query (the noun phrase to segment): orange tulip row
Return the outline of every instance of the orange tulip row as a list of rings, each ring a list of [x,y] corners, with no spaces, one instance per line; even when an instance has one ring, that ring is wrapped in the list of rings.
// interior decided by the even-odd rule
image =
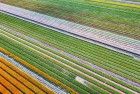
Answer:
[[[29,93],[31,92],[29,91],[34,91],[32,92],[30,93],[34,93],[33,92],[37,93],[45,94],[46,92],[40,89],[40,85],[41,84],[37,85],[33,83],[38,83],[38,82],[25,73],[23,72],[19,69],[13,65],[9,62],[8,62],[2,58],[0,58],[0,63],[1,61],[0,66],[0,71],[2,71],[1,75],[9,75],[5,77],[9,77],[12,81],[11,83],[13,83],[14,80],[18,85],[21,85],[17,87],[19,88],[22,87],[21,90],[23,93],[27,88],[27,90],[29,92],[24,92],[28,94]],[[25,74],[26,76],[27,77],[24,76]],[[30,80],[27,79],[31,78],[30,79]],[[22,90],[23,89],[25,90]]]
[[[14,86],[20,91],[27,94],[34,94],[34,92],[33,92],[25,86],[22,84],[17,80],[9,74],[6,72],[7,71],[0,68],[0,73],[3,78],[9,82]],[[22,80],[21,79],[21,81],[22,81]],[[3,82],[3,84],[4,84],[4,83]]]
[[[13,85],[0,75],[0,83],[3,83],[3,86],[7,88],[7,91],[8,89],[11,93],[16,94],[24,94],[20,91]],[[2,92],[1,90],[0,92]]]
[[[6,89],[1,83],[0,86],[0,93],[5,94],[11,94],[11,92]]]
[[[49,92],[49,93],[54,94],[54,92],[50,90],[48,92],[48,88],[47,88],[34,79],[30,77],[30,76],[23,72],[19,69],[13,65],[9,62],[2,58],[0,58],[0,74],[1,78],[0,76],[1,82],[4,85],[6,86],[4,87],[8,87],[9,86],[9,88],[12,86],[13,86],[13,89],[11,89],[11,92],[15,92],[13,93],[15,94],[16,91],[18,93],[16,94],[21,94],[23,93],[28,94],[32,94],[36,93],[45,94]],[[11,84],[11,86],[8,85],[7,86],[8,83]],[[5,85],[5,81],[7,84]]]
[[[0,48],[0,52],[1,52],[9,56],[10,57],[14,58],[14,59],[22,64],[32,70],[36,72],[44,77],[50,81],[61,87],[65,89],[69,92],[73,94],[78,94],[78,92],[77,92],[71,88],[69,87],[57,80],[47,74],[43,72],[37,68],[33,66],[27,62],[21,59],[13,54],[2,48]],[[47,89],[47,93],[50,93],[48,94],[52,93],[51,94],[54,93],[52,90]]]

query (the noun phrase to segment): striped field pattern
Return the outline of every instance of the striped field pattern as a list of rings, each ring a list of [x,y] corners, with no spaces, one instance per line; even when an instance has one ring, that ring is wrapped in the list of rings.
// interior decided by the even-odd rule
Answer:
[[[130,0],[128,1],[122,0],[57,0],[0,0],[0,94],[69,94],[140,94],[140,24],[140,7],[137,0]]]
[[[45,94],[50,92],[54,93],[51,91],[48,90],[50,89],[45,88],[43,85],[38,82],[33,78],[30,77],[30,76],[23,72],[18,68],[13,65],[9,62],[3,58],[0,58],[0,79],[1,79],[0,81],[1,87],[5,88],[7,92],[17,94],[25,94],[23,93],[29,94],[33,94],[38,93]],[[6,92],[2,90],[4,89],[1,89],[0,92]]]

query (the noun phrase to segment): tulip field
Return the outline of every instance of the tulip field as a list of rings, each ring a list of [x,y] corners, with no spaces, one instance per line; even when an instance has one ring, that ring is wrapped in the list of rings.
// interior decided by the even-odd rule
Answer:
[[[140,94],[140,24],[140,5],[136,4],[124,3],[120,1],[106,0],[0,0],[0,5],[3,3],[23,8],[37,12],[38,13],[31,13],[27,11],[21,11],[17,9],[8,8],[0,6],[0,93],[5,94]],[[41,16],[37,16],[41,13],[46,14]],[[97,40],[95,41],[89,39],[91,38]],[[71,31],[73,33],[69,33],[67,30]],[[105,33],[101,33],[103,29]],[[93,32],[91,36],[89,32]],[[42,24],[46,22],[48,24]],[[84,38],[89,36],[90,38]],[[118,47],[122,49],[116,48]]]
[[[113,0],[70,0],[19,0],[0,0],[1,2],[16,6],[31,10],[39,12],[45,14],[55,17],[60,18],[78,23],[86,25],[92,27],[110,31],[111,32],[127,36],[137,39],[140,39],[140,31],[139,33],[140,27],[140,5],[130,4],[117,2],[113,2]]]
[[[12,94],[10,93],[19,94],[25,94],[23,93],[30,94],[37,93],[46,94],[48,91],[48,93],[52,93],[53,94],[53,92],[45,87],[41,84],[32,78],[28,75],[23,72],[17,67],[13,66],[12,64],[3,58],[0,58],[0,81],[1,87],[0,92],[2,92],[4,94]]]

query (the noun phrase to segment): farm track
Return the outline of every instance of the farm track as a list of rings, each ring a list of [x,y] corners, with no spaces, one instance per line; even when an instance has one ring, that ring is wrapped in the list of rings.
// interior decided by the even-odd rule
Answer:
[[[131,90],[130,89],[130,91],[131,91]],[[135,91],[135,93],[136,93],[136,92]]]
[[[65,20],[64,22],[62,21],[64,20],[58,19],[54,18],[54,20],[52,17],[52,22],[46,21],[47,22],[41,22],[44,18],[40,21],[37,19],[39,19],[39,16],[37,18],[37,16],[32,18],[29,18],[29,14],[28,17],[23,16],[22,14],[18,14],[14,13],[10,12],[7,10],[2,10],[0,11],[6,12],[14,16],[18,17],[22,19],[29,20],[32,22],[34,22],[39,25],[41,24],[45,26],[57,29],[57,31],[60,30],[58,31],[65,34],[65,32],[70,34],[71,35],[77,36],[79,39],[79,37],[89,42],[93,41],[98,43],[101,44],[105,45],[106,48],[106,45],[109,49],[110,47],[114,49],[121,50],[121,51],[126,53],[126,52],[130,54],[134,54],[134,56],[137,55],[135,56],[139,55],[138,56],[140,55],[139,50],[139,46],[140,46],[138,41],[134,40],[133,39],[121,36],[118,35],[118,36],[112,33],[106,32],[108,33],[106,33],[103,30],[102,33],[105,33],[106,36],[103,37],[101,33],[96,33],[99,31],[98,30],[91,28],[88,30],[92,29],[94,29],[90,31],[98,31],[96,32],[89,33],[89,31],[80,30],[79,28],[75,28],[71,29],[71,31],[69,31],[70,29],[70,27],[67,27],[68,23],[65,25],[57,25],[59,24],[57,23],[61,24],[61,22],[63,22],[64,24]],[[43,17],[45,16],[43,14],[42,16],[40,14],[36,13],[37,14],[35,15],[40,15],[40,17]],[[76,27],[81,27],[82,25],[81,26],[77,24],[74,24],[78,26]],[[112,37],[106,38],[106,37],[108,35]],[[56,22],[57,24],[51,23],[54,22]],[[89,28],[84,26],[82,26],[86,28],[85,29]],[[80,31],[78,32],[74,31],[76,30]],[[128,42],[128,43],[125,41],[123,40],[127,40]],[[27,12],[28,14],[29,10],[28,13],[27,11],[23,9],[23,10]],[[102,31],[100,30],[99,30],[100,32]],[[100,37],[100,39],[97,38]],[[34,13],[36,12],[31,12]],[[96,34],[98,35],[93,35]],[[134,45],[129,45],[132,44]],[[14,10],[12,11],[14,12]],[[60,22],[58,21],[60,20]],[[19,9],[20,11],[20,8]],[[96,38],[98,39],[95,39]],[[106,40],[107,39],[109,40]]]

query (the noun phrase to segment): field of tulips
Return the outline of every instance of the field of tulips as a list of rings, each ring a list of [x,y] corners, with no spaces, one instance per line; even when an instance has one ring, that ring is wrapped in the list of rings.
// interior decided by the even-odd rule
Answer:
[[[8,13],[13,16],[14,14],[14,16],[19,18],[19,17],[27,21],[29,21],[35,23],[39,25],[42,24],[40,25],[46,26],[52,29],[56,28],[54,30],[65,34],[68,33],[70,34],[68,35],[77,35],[74,37],[78,38],[79,37],[86,41],[93,43],[94,40],[94,43],[97,42],[101,44],[101,43],[106,46],[108,45],[111,46],[115,47],[119,49],[122,49],[128,52],[128,53],[139,54],[140,54],[140,49],[138,45],[140,44],[140,42],[137,40],[131,39],[133,38],[126,37],[119,35],[113,34],[115,33],[108,32],[101,30],[93,28],[78,24],[74,23],[61,19],[60,19],[53,17],[37,13],[38,12],[35,12],[12,6],[0,3],[1,8],[0,8],[3,13]]]
[[[10,93],[19,94],[32,94],[39,93],[44,94],[49,93],[54,94],[53,92],[44,86],[34,79],[32,78],[24,72],[20,70],[20,69],[9,62],[5,59],[4,58],[0,58],[0,84],[2,88],[0,88],[0,92],[2,92],[2,94],[12,94]],[[3,90],[4,89],[6,90]]]
[[[106,94],[113,93],[117,94],[130,93],[128,94],[135,93],[140,93],[140,73],[139,75],[140,61],[133,58],[133,57],[116,52],[100,46],[83,41],[54,31],[26,21],[21,20],[17,18],[1,13],[0,14],[0,46],[10,52],[24,60],[28,62],[23,64],[31,69],[48,80],[63,88],[68,92],[74,93],[89,94],[94,94],[99,93],[103,94],[108,93]],[[65,53],[71,54],[69,55]],[[11,54],[6,54],[9,55]],[[32,67],[29,66],[34,66]]]
[[[135,39],[140,39],[140,32],[139,34],[140,26],[140,7],[139,5],[122,3],[120,2],[114,2],[110,0],[67,0],[19,0],[0,0],[0,2],[1,2],[17,6],[25,8],[31,10],[39,12],[45,14],[55,17],[60,18],[74,22],[82,24],[88,26],[100,29],[107,30],[111,32],[123,35],[128,36]]]
[[[60,87],[63,87],[72,93],[73,93],[75,92],[66,86],[62,84],[62,83],[46,74],[45,74],[33,66],[29,64],[23,60],[13,54],[2,48],[0,48],[0,52],[1,50],[0,55],[3,59],[4,58],[13,64],[13,66],[15,66],[22,70],[24,72],[30,75],[30,76],[38,81],[40,82],[38,83],[33,83],[35,84],[39,86],[43,91],[45,91],[50,94],[50,93],[53,94],[54,94],[54,92],[59,94],[64,93],[62,94],[66,94],[66,91]],[[26,75],[24,75],[25,78],[30,81],[29,77]],[[45,87],[49,87],[51,89],[49,89]],[[44,77],[47,79],[42,78]],[[33,80],[31,81],[33,82]],[[43,76],[40,76],[41,75]]]
[[[140,6],[137,4],[127,3],[123,3],[123,1],[107,0],[0,0],[0,94],[61,94],[140,94],[140,24]],[[25,8],[25,9],[18,8],[8,5],[12,5],[20,7]]]

